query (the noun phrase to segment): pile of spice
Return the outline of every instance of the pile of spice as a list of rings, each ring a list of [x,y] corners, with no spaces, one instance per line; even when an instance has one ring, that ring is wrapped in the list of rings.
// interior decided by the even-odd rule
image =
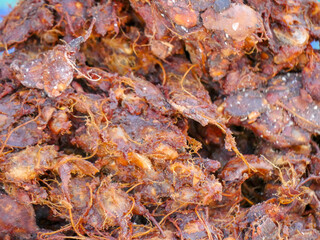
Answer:
[[[223,240],[320,239],[320,52],[311,45],[320,39],[320,3],[315,0],[126,0],[22,0],[0,24],[0,164],[0,239],[74,239]]]

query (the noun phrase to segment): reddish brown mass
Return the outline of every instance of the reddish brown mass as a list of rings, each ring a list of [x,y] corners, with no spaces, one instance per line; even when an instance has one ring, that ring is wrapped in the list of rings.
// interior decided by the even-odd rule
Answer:
[[[320,3],[315,0],[247,0],[66,0],[22,0],[0,24],[0,116],[0,239],[87,239],[196,240],[320,239],[320,105],[319,101],[320,77],[319,50],[312,48],[311,42],[320,40]]]

